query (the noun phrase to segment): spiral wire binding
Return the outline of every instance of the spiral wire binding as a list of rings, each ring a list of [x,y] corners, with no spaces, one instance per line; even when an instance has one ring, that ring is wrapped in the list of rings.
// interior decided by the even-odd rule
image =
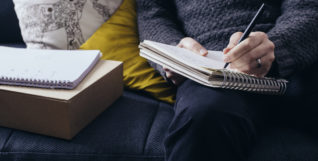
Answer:
[[[224,79],[221,88],[229,89],[246,91],[250,92],[263,94],[278,95],[282,95],[286,92],[287,86],[287,81],[278,79],[279,80],[277,80],[270,78],[258,78],[250,76],[246,74],[234,72],[226,70],[222,70],[223,75]]]
[[[70,81],[62,80],[64,81],[52,80],[42,80],[36,79],[20,78],[12,77],[0,76],[0,81],[2,84],[11,85],[25,86],[32,87],[37,87],[48,88],[46,87],[53,88],[71,88],[72,86],[72,82]]]

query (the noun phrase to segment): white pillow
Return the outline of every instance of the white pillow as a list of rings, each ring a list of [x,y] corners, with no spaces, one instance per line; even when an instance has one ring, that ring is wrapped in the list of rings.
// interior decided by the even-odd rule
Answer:
[[[20,25],[22,36],[28,48],[53,49],[77,49],[105,22],[106,22],[121,4],[122,0],[13,0]]]

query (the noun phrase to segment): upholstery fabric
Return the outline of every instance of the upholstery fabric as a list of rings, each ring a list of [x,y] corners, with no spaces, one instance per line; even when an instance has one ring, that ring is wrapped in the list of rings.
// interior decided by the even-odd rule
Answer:
[[[82,131],[73,140],[68,141],[25,132],[0,127],[0,161],[26,161],[30,160],[35,161],[57,161],[55,160],[64,161],[137,161],[164,161],[163,139],[173,114],[172,106],[155,100],[145,96],[137,92],[125,91],[123,96],[86,128]],[[293,161],[297,160],[316,161],[318,157],[318,144],[317,133],[307,130],[316,126],[311,126],[306,130],[303,128],[305,121],[296,128],[291,124],[279,125],[275,127],[264,130],[258,139],[258,141],[250,156],[249,161]],[[314,101],[318,94],[307,99]],[[285,121],[290,122],[290,120]]]
[[[12,130],[8,129],[0,128],[0,152],[2,152],[2,150],[7,142]]]
[[[1,25],[0,26],[0,43],[14,43],[21,42],[22,40],[22,38],[20,30],[18,23],[18,20],[15,12],[13,9],[13,4],[12,0],[1,0],[0,14]]]
[[[69,141],[34,134],[0,127],[0,161],[7,161],[9,160],[22,161],[28,160],[65,161],[75,160],[80,161],[87,161],[91,160],[98,161],[128,161],[142,161],[144,160],[163,161],[163,140],[164,134],[173,115],[172,106],[129,91],[125,91],[123,96],[86,128],[77,135],[73,140]]]
[[[138,37],[136,20],[135,1],[133,0],[124,0],[123,4],[120,7],[110,19],[98,29],[90,39],[88,39],[86,43],[81,46],[81,49],[96,49],[101,50],[103,54],[102,59],[107,59],[120,61],[124,62],[124,85],[130,89],[137,90],[142,90],[148,93],[154,97],[160,100],[172,103],[174,102],[175,92],[173,88],[157,73],[156,73],[154,69],[150,67],[146,59],[139,56],[139,51],[138,46],[139,42]]]
[[[263,132],[262,136],[258,140],[257,146],[252,150],[251,155],[248,161],[313,161],[317,160],[318,156],[318,140],[315,134],[309,134],[308,132],[304,132],[303,129],[287,128],[281,128],[283,127],[278,128],[276,127]]]
[[[20,26],[23,38],[27,45],[27,48],[54,49],[78,49],[104,22],[108,20],[122,2],[122,0],[45,0],[38,1],[22,0],[13,0],[16,12],[20,21]]]

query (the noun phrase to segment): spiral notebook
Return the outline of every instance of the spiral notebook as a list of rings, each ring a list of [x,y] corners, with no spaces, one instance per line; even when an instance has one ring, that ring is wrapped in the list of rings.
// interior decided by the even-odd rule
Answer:
[[[160,65],[168,67],[171,70],[181,75],[199,83],[207,86],[217,88],[221,88],[245,91],[264,94],[275,95],[281,95],[285,93],[287,86],[287,81],[283,79],[267,78],[268,77],[260,78],[246,74],[236,71],[224,69],[223,68],[225,64],[223,60],[224,53],[217,51],[210,51],[206,57],[198,55],[188,50],[174,46],[164,44],[147,40],[146,40],[140,44],[140,55],[145,58],[151,61]]]
[[[33,87],[50,88],[55,88],[72,89],[76,87],[85,77],[97,63],[101,55],[99,51],[91,50],[80,50],[76,51],[64,50],[47,50],[27,49],[23,49],[4,47],[0,47],[0,84],[5,85],[12,85]]]

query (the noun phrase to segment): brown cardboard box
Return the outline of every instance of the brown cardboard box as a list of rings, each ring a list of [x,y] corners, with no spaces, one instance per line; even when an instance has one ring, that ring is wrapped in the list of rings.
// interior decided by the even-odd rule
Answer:
[[[76,134],[93,120],[108,107],[118,98],[122,95],[123,89],[123,78],[122,76],[123,66],[121,62],[113,61],[100,61],[82,82],[73,90],[61,90],[34,88],[9,86],[0,85],[0,126],[12,128],[65,139],[72,139]]]

